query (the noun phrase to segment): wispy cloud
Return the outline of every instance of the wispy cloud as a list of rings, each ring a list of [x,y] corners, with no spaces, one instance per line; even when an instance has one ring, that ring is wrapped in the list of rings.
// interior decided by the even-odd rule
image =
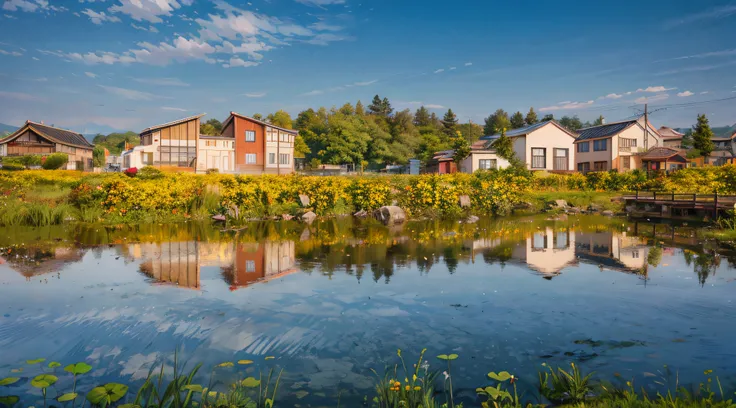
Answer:
[[[172,15],[172,12],[184,6],[192,5],[193,0],[118,0],[119,3],[109,8],[109,12],[126,14],[136,21],[147,21],[151,23],[159,23],[163,21],[161,17],[167,17]]]
[[[23,55],[23,53],[18,51],[8,51],[1,49],[0,50],[0,55],[5,55],[14,56],[18,57]]]
[[[650,86],[648,87],[643,89],[641,88],[637,89],[636,92],[641,93],[643,92],[648,93],[656,93],[668,91],[678,89],[674,87],[672,88],[667,88],[663,86]]]
[[[29,102],[46,102],[46,99],[38,96],[25,93],[0,91],[0,98],[20,101]]]
[[[267,93],[263,92],[259,92],[257,93],[244,93],[243,96],[245,96],[249,98],[261,98],[267,95]]]
[[[725,50],[713,51],[696,54],[684,56],[676,57],[668,60],[677,60],[696,59],[713,57],[717,57],[732,56],[736,55],[736,49],[727,49]]]
[[[623,98],[624,95],[620,94],[613,93],[600,97],[598,98],[600,99],[614,99],[612,100]]]
[[[225,68],[246,67],[250,67],[259,65],[259,63],[254,61],[249,61],[241,59],[243,58],[237,57],[231,57],[229,61],[221,65]]]
[[[46,12],[44,13],[67,11],[68,9],[62,6],[51,5],[48,0],[4,0],[2,7],[3,10],[10,11],[39,12]]]
[[[712,20],[725,18],[730,16],[736,14],[736,5],[732,4],[713,8],[676,19],[665,22],[664,27],[666,29],[673,29],[682,25],[690,24]],[[696,2],[691,4],[697,4]]]
[[[294,0],[298,3],[321,8],[325,8],[325,6],[343,4],[345,3],[345,0]]]
[[[146,100],[167,99],[171,99],[150,93],[146,92],[123,88],[103,85],[98,85],[99,87],[112,94],[121,97],[125,99],[134,100]]]
[[[378,82],[378,80],[373,80],[369,81],[361,82],[356,82],[353,84],[352,85],[360,87],[364,86],[368,86]]]
[[[687,97],[692,96],[695,94],[687,89],[686,91],[678,93],[677,94],[678,97]]]
[[[187,112],[190,110],[186,109],[174,107],[173,107],[164,106],[160,108],[163,110],[170,111]]]
[[[725,67],[734,65],[736,64],[736,60],[731,61],[719,64],[704,65],[687,67],[660,72],[655,75],[659,76],[663,76],[689,72],[697,72],[708,71]]]
[[[538,109],[542,112],[558,110],[564,110],[581,109],[586,108],[594,104],[593,100],[582,102],[578,102],[564,101],[552,106],[545,107]]]
[[[301,94],[301,96],[311,96],[320,95],[325,93],[325,91],[321,90],[315,90]]]
[[[472,62],[468,62],[463,65],[465,66],[472,66],[473,64]]]
[[[166,86],[183,87],[187,87],[191,85],[184,82],[179,79],[175,78],[131,78],[135,81],[141,83],[151,85]]]
[[[154,33],[158,33],[159,31],[157,28],[152,25],[151,25],[147,28],[143,26],[136,25],[135,23],[131,23],[131,27],[132,27],[138,30],[144,31],[148,31]]]
[[[445,107],[445,106],[437,104],[425,104],[427,105],[423,105],[428,109],[444,109]]]
[[[444,69],[436,69],[438,70],[434,71],[434,74],[438,74],[443,72],[446,70]]]
[[[85,72],[85,75],[90,78],[94,78],[93,79],[98,77],[98,75],[91,72]]]
[[[91,9],[87,9],[81,12],[82,14],[87,15],[92,23],[97,25],[101,25],[105,22],[115,23],[122,21],[117,17],[112,15],[108,15],[103,12],[97,12]]]
[[[648,97],[644,96],[637,98],[634,102],[638,104],[660,101],[668,99],[670,95],[666,93],[662,94],[660,94]]]
[[[699,93],[702,95],[704,95],[709,93],[709,91],[703,91]]]

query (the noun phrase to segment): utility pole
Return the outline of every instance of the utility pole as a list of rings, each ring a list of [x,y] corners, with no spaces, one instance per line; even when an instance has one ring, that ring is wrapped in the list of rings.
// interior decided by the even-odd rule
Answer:
[[[645,123],[644,124],[645,134],[644,132],[645,137],[644,142],[644,148],[648,150],[648,105],[649,104],[645,103],[644,114]]]

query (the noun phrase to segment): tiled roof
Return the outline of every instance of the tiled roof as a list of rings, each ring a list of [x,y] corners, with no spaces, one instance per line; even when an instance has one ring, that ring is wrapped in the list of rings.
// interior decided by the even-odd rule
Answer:
[[[298,131],[293,129],[287,129],[282,127],[276,126],[267,122],[266,122],[234,112],[230,112],[230,115],[223,124],[223,130],[229,123],[233,117],[238,117],[266,126],[287,132],[296,135],[298,134]]]
[[[649,159],[664,159],[672,157],[678,155],[682,155],[679,150],[667,147],[653,147],[643,155],[640,157],[644,160]]]
[[[577,141],[584,140],[601,138],[611,136],[619,133],[629,127],[637,123],[637,120],[632,120],[630,121],[618,122],[581,129],[577,131],[578,134]]]
[[[444,151],[440,151],[435,153],[433,157],[433,160],[441,161],[446,160],[453,160],[453,158],[455,151],[453,150],[446,150]]]
[[[556,122],[552,120],[537,123],[526,127],[509,130],[505,133],[507,137],[513,137],[526,135],[548,124],[552,124],[557,126],[561,129],[569,133],[569,132]],[[479,140],[490,140],[499,138],[501,134],[495,134],[491,135],[482,136]]]
[[[141,134],[154,131],[163,128],[176,125],[200,118],[207,114],[202,114],[196,115],[166,123],[150,127],[143,130],[139,133]]]
[[[24,126],[4,139],[3,138],[0,142],[5,142],[5,141],[15,137],[19,134],[27,127],[31,127],[37,132],[55,142],[71,146],[91,149],[94,147],[83,135],[67,130],[45,125],[28,120]]]
[[[669,127],[663,126],[658,129],[659,134],[664,138],[666,139],[681,138],[685,135]]]

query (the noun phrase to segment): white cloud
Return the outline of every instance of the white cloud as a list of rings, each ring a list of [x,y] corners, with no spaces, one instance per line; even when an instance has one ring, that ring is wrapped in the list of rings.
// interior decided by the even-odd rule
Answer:
[[[91,72],[85,72],[85,75],[88,77],[93,78],[93,79],[98,77],[98,75]]]
[[[90,9],[85,10],[80,13],[87,15],[89,17],[93,24],[100,25],[104,22],[121,22],[120,18],[111,15],[107,15],[103,12],[96,12]]]
[[[172,107],[164,106],[160,108],[163,110],[172,111],[186,112],[190,111],[187,109]]]
[[[368,86],[378,82],[378,80],[373,80],[369,81],[361,82],[356,82],[353,84],[352,85],[361,87],[364,86]]]
[[[445,106],[437,104],[427,104],[423,106],[428,109],[444,109],[445,107]]]
[[[125,99],[134,100],[149,100],[162,99],[162,97],[149,93],[141,91],[134,90],[110,86],[98,85],[99,87],[112,94],[121,97]]]
[[[600,98],[603,99],[619,99],[623,97],[623,95],[614,93],[612,93]]]
[[[686,91],[678,93],[677,94],[678,97],[688,97],[694,95],[694,93],[688,90],[686,90]]]
[[[226,68],[241,67],[250,67],[259,65],[259,63],[257,62],[244,60],[238,57],[231,57],[229,61],[226,63],[222,65],[222,66]]]
[[[175,78],[131,78],[135,81],[140,83],[152,85],[166,86],[187,87],[191,85],[184,82],[179,79]]]
[[[594,104],[593,100],[585,102],[576,102],[566,101],[558,103],[557,105],[545,107],[538,109],[542,112],[558,110],[582,109],[590,106]]]
[[[265,92],[262,92],[258,93],[248,93],[242,94],[245,96],[249,98],[261,98],[267,95]]]
[[[669,29],[675,28],[681,25],[688,24],[717,19],[725,18],[730,16],[736,14],[736,5],[732,4],[733,5],[728,5],[712,8],[708,10],[683,17],[679,19],[671,20],[664,24],[664,28]]]
[[[670,60],[696,59],[697,58],[720,57],[723,56],[731,56],[736,55],[736,49],[728,49],[726,50],[714,51],[679,57],[673,58]]]
[[[467,66],[472,66],[473,64],[472,62],[468,62],[463,65]]]
[[[22,52],[16,51],[8,51],[1,49],[0,50],[0,55],[20,56],[24,55],[23,54]]]
[[[444,69],[439,69],[435,71],[434,70],[434,74],[438,74],[443,72],[446,70]]]
[[[649,97],[644,96],[636,99],[634,103],[640,104],[659,101],[665,100],[669,98],[669,94],[665,93],[664,94],[660,94]]]
[[[32,57],[33,60],[39,61],[40,59],[36,57]]]
[[[349,40],[354,40],[354,37],[350,36],[341,35],[330,33],[320,33],[315,35],[311,38],[306,40],[301,40],[302,42],[314,45],[318,45],[325,46],[329,45],[329,43]]]
[[[640,88],[635,92],[642,93],[640,92],[652,93],[656,93],[668,91],[678,89],[676,88],[667,88],[663,86],[651,86],[644,89]]]
[[[20,10],[26,12],[35,12],[39,11],[48,12],[52,11],[56,12],[67,11],[67,7],[50,5],[48,0],[4,0],[2,8],[3,10],[12,11]]]
[[[685,72],[696,72],[707,71],[729,66],[736,64],[736,60],[732,60],[724,63],[706,65],[694,66],[676,69],[660,72],[655,75],[659,76],[677,74]]]
[[[450,67],[449,69],[450,71],[458,69],[455,67]]]
[[[308,92],[301,95],[302,96],[312,96],[324,94],[324,91],[322,90],[315,90]]]
[[[20,101],[31,102],[45,102],[46,99],[38,96],[25,93],[0,91],[0,98]]]
[[[178,9],[183,5],[191,5],[192,0],[119,0],[120,4],[110,7],[109,11],[115,13],[121,13],[126,14],[137,21],[147,21],[151,23],[158,23],[162,22],[161,16],[169,17],[173,11]]]
[[[217,53],[236,54],[246,54],[256,60],[261,60],[263,57],[260,52],[272,50],[274,48],[262,42],[257,41],[249,42],[244,42],[237,46],[228,41],[224,41],[221,45],[216,48]]]
[[[216,52],[216,48],[206,42],[196,39],[189,39],[179,36],[174,40],[172,44],[162,42],[157,45],[146,42],[137,44],[143,48],[141,49],[128,51],[133,55],[136,62],[153,65],[164,66],[169,64],[173,61],[181,62],[191,60],[203,60],[214,64],[214,60],[207,56]]]
[[[324,8],[324,6],[340,4],[344,4],[346,0],[295,0],[296,2],[307,5],[312,6],[323,8]]]
[[[343,27],[326,23],[322,21],[315,23],[313,23],[308,27],[317,31],[339,31],[343,30]]]
[[[151,25],[147,28],[143,26],[139,26],[134,23],[131,23],[131,27],[132,27],[138,30],[147,31],[154,33],[158,33],[159,31],[157,28],[152,25]]]
[[[699,93],[702,95],[704,95],[709,93],[709,91],[704,91]]]

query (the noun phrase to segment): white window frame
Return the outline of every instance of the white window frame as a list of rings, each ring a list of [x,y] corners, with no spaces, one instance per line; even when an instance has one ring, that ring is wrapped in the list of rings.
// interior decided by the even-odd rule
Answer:
[[[245,130],[245,142],[255,142],[255,140],[256,136],[255,131],[251,130]]]
[[[257,164],[257,154],[255,153],[246,153],[245,156],[245,163],[248,164]]]

